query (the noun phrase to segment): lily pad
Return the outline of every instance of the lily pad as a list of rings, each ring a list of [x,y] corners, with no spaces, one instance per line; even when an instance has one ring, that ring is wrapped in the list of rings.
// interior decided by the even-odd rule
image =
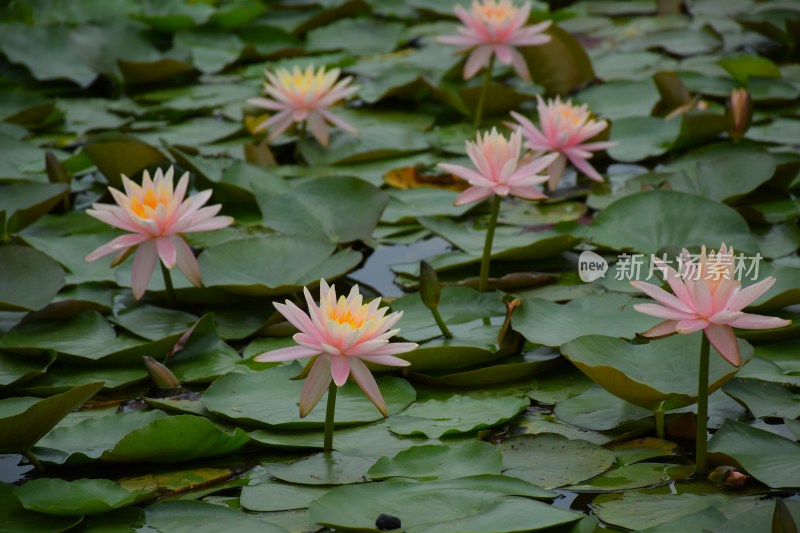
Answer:
[[[569,491],[580,492],[614,492],[656,486],[670,483],[693,476],[695,470],[694,466],[659,463],[637,463],[612,469],[585,483],[569,486]]]
[[[6,234],[18,232],[31,224],[51,210],[69,191],[68,185],[60,183],[40,183],[21,182],[0,185],[0,211],[4,216],[5,220],[0,223],[0,232]],[[15,245],[14,249],[19,249]]]
[[[240,498],[240,502],[243,508],[253,511],[269,512],[298,509],[306,509],[312,501],[328,492],[331,488],[322,486],[290,484],[269,479],[258,484],[243,487]]]
[[[789,388],[781,385],[753,379],[735,379],[725,385],[723,391],[747,407],[755,418],[784,417],[791,419],[800,418],[800,397]]]
[[[544,433],[539,435],[516,435],[505,440],[498,446],[503,455],[503,466],[504,474],[523,479],[546,488],[554,488],[577,483],[593,478],[611,468],[615,460],[614,453],[598,445],[578,439],[570,439],[561,435]]]
[[[203,396],[203,403],[209,411],[236,420],[252,424],[295,429],[322,427],[325,419],[324,409],[318,407],[302,420],[297,407],[303,382],[290,380],[301,371],[301,365],[293,364],[273,368],[247,375],[227,374],[212,384]],[[380,420],[383,416],[355,383],[349,382],[339,389],[337,397],[335,422],[342,425],[363,423]],[[407,407],[417,396],[413,388],[407,381],[395,377],[381,376],[376,379],[390,413],[398,413]],[[322,397],[319,404],[324,406],[326,396]],[[262,391],[272,391],[266,396]]]
[[[135,492],[130,492],[116,483],[106,479],[78,479],[71,482],[56,478],[42,478],[30,480],[16,490],[16,495],[22,506],[29,510],[51,515],[79,516],[99,514],[114,509],[130,505],[135,502],[139,494]]]
[[[391,431],[401,435],[414,435],[421,434],[433,438],[454,434],[465,433],[498,425],[511,419],[525,409],[529,404],[528,399],[511,396],[495,396],[476,393],[454,394],[444,400],[430,399],[414,403],[400,415],[392,416],[389,421]]]
[[[652,412],[646,409],[637,406],[613,395],[604,389],[596,385],[577,396],[560,402],[554,408],[555,415],[564,422],[583,428],[595,431],[604,431],[614,429],[628,422],[652,416]]]
[[[375,527],[375,518],[382,513],[398,517],[405,529],[422,533],[440,532],[449,528],[455,531],[466,530],[476,533],[500,533],[520,531],[535,531],[558,525],[571,523],[580,518],[580,514],[548,506],[531,499],[497,491],[494,487],[485,485],[484,475],[456,480],[424,483],[396,480],[337,488],[311,503],[310,514],[312,519],[321,524],[331,527],[369,532],[378,531]]]
[[[28,311],[41,309],[51,302],[53,298],[64,285],[64,272],[57,263],[42,253],[30,248],[18,246],[3,246],[0,250],[0,310],[7,311]]]
[[[526,299],[513,316],[512,321],[514,329],[524,335],[528,341],[548,346],[557,347],[584,335],[601,334],[629,339],[657,324],[660,320],[637,312],[632,306],[641,300],[616,293],[607,293],[576,298],[566,304],[558,304],[544,299]]]
[[[264,468],[274,477],[283,481],[305,485],[342,485],[367,481],[367,472],[377,459],[376,455],[350,454],[335,451],[327,453],[319,453],[297,461],[286,463],[273,462],[263,464]]]
[[[367,476],[375,481],[395,477],[411,478],[423,481],[430,481],[440,479],[449,479],[484,474],[500,474],[502,460],[500,453],[493,445],[480,441],[476,441],[457,446],[431,445],[416,446],[400,452],[393,457],[382,457],[368,470]]]
[[[376,187],[365,181],[355,178],[342,177],[334,178],[327,177],[307,181],[286,193],[278,195],[258,195],[257,199],[265,225],[287,235],[296,235],[336,243],[344,243],[367,239],[371,236],[388,201],[387,195]]]
[[[797,459],[800,455],[800,444],[766,431],[751,427],[745,424],[728,419],[709,441],[708,448],[709,455],[712,461],[732,459],[754,477],[769,487],[776,489],[797,488],[800,484],[800,463]]]
[[[104,383],[96,382],[80,386],[66,392],[43,399],[27,397],[14,397],[0,400],[0,421],[5,429],[0,438],[0,453],[22,453],[26,452],[45,436],[55,425],[71,411],[81,405],[99,391]]]
[[[652,411],[660,410],[666,411],[695,403],[697,398],[696,370],[699,366],[700,333],[686,335],[678,335],[642,344],[631,344],[618,338],[596,335],[580,337],[562,346],[562,353],[589,377],[612,393],[629,402]],[[715,391],[734,376],[739,369],[728,363],[712,349],[709,370],[709,393]],[[739,340],[739,350],[745,363],[752,357],[752,347],[745,340]]]
[[[258,296],[268,296],[293,292],[318,282],[320,278],[330,279],[340,276],[355,267],[361,260],[361,254],[349,249],[336,252],[336,244],[307,238],[275,235],[237,240],[210,247],[201,254],[198,260],[200,265],[204,284],[209,287],[219,287],[234,293]]]
[[[56,533],[68,531],[81,522],[81,517],[47,515],[25,509],[15,497],[15,486],[0,482],[0,514],[3,518],[0,524],[4,531],[10,532],[23,531]]]
[[[671,191],[649,191],[626,196],[614,202],[596,216],[591,227],[591,238],[596,244],[618,250],[634,250],[647,254],[656,253],[664,246],[687,247],[705,245],[716,248],[723,242],[745,251],[758,250],[746,222],[735,210],[712,200],[686,193]],[[692,213],[691,217],[680,216],[676,213]]]
[[[266,533],[289,533],[286,529],[268,521],[252,518],[236,510],[227,508],[223,506],[194,501],[167,501],[158,503],[147,508],[145,525],[156,531],[169,531],[173,533],[212,533],[219,530],[220,524],[224,524],[226,533],[251,533],[255,531]]]
[[[680,133],[680,121],[676,119],[666,120],[655,117],[643,116],[637,116],[618,119],[614,121],[610,136],[610,141],[618,143],[608,149],[608,153],[613,159],[623,162],[634,162],[661,155],[670,149]]]

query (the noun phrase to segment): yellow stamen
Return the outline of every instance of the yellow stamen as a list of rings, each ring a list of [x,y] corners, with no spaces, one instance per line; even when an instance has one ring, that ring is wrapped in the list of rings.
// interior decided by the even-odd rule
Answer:
[[[328,318],[340,324],[348,323],[353,329],[361,328],[365,321],[363,314],[355,316],[349,311],[351,310],[345,308],[343,313],[338,312],[337,308],[333,308],[329,310]]]

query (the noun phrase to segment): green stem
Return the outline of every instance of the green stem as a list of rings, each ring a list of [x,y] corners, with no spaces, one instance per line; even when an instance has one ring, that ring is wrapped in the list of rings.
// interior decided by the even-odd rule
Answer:
[[[45,470],[43,466],[39,461],[37,457],[29,450],[25,452],[24,451],[24,455],[36,469],[36,470],[40,472],[44,472]]]
[[[169,304],[173,308],[176,304],[176,297],[169,269],[165,266],[163,262],[159,261],[167,293]]]
[[[657,438],[661,439],[665,439],[665,415],[663,409],[659,409],[654,412],[655,418]]]
[[[324,432],[324,437],[323,452],[331,452],[333,449],[333,441],[334,421],[336,397],[338,388],[333,382],[329,385]]]
[[[303,121],[300,126],[300,129],[298,134],[298,138],[295,144],[294,151],[295,164],[299,165],[302,158],[300,149],[300,145],[301,141],[305,139],[307,135],[307,128],[306,121]]]
[[[438,308],[434,307],[431,311],[437,324],[445,338],[449,339],[453,338],[452,334],[446,325],[442,318],[440,312],[439,314]]]
[[[707,422],[708,404],[708,384],[710,344],[705,334],[703,334],[701,344],[698,389],[696,451],[695,455],[696,469],[696,473],[700,475],[705,475],[706,471]]]
[[[476,128],[480,125],[489,84],[490,84],[495,58],[494,54],[492,54],[489,64],[485,69],[483,81],[473,120],[473,124]]]
[[[485,292],[488,287],[488,278],[491,253],[495,230],[500,208],[502,197],[498,195],[494,195],[492,201],[490,218],[486,236],[480,270],[479,287],[479,292]]]

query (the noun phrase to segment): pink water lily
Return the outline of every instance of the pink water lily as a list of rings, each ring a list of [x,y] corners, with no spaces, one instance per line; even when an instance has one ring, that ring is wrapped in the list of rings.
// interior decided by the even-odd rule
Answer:
[[[174,167],[170,167],[165,174],[160,168],[156,171],[152,180],[148,172],[144,172],[142,186],[138,185],[123,175],[122,180],[125,193],[108,187],[117,205],[97,204],[86,210],[87,214],[110,225],[131,233],[119,237],[101,246],[87,256],[85,261],[92,261],[117,252],[114,264],[119,264],[136,248],[132,272],[132,292],[137,301],[143,296],[158,259],[169,269],[177,266],[194,285],[202,286],[199,265],[192,251],[184,239],[183,234],[220,229],[233,223],[233,218],[226,216],[216,216],[222,205],[204,206],[212,194],[210,189],[185,199],[189,178],[188,171],[180,178],[177,188],[173,188]]]
[[[274,303],[277,310],[300,331],[292,338],[300,345],[268,352],[254,357],[257,362],[275,362],[315,357],[302,389],[299,407],[301,417],[308,415],[318,402],[332,382],[340,388],[351,376],[372,402],[384,416],[388,416],[387,407],[376,382],[365,362],[391,366],[407,366],[411,363],[394,356],[415,349],[418,344],[405,342],[390,343],[389,339],[398,333],[400,329],[391,329],[402,317],[402,312],[387,313],[388,307],[379,308],[380,297],[365,304],[357,286],[353,287],[347,297],[342,296],[337,299],[334,287],[320,280],[320,305],[314,302],[306,287],[304,291],[309,313],[304,312],[288,299],[284,304]]]
[[[551,164],[558,154],[549,154],[526,163],[521,160],[522,133],[519,128],[507,139],[493,128],[491,132],[486,132],[482,137],[479,133],[475,142],[466,141],[466,152],[478,171],[459,165],[440,163],[439,167],[468,181],[471,186],[455,199],[455,206],[480,201],[493,195],[506,196],[510,194],[518,197],[535,200],[548,198],[536,186],[548,180],[548,175],[537,175]]]
[[[323,66],[316,70],[310,64],[304,71],[297,66],[291,71],[280,67],[273,73],[269,71],[265,72],[266,81],[264,87],[265,93],[273,98],[252,98],[247,101],[251,105],[277,112],[257,127],[256,131],[270,130],[269,141],[276,139],[294,123],[305,123],[312,134],[323,146],[327,146],[329,141],[328,122],[353,134],[357,134],[357,130],[347,122],[330,112],[328,108],[336,103],[353,95],[359,90],[359,86],[351,86],[352,76],[339,80],[340,69],[336,68],[327,71]]]
[[[658,304],[645,303],[634,306],[637,311],[666,320],[642,334],[648,337],[659,337],[678,333],[687,334],[702,330],[708,340],[727,361],[736,366],[741,365],[741,358],[733,328],[750,329],[770,329],[788,326],[792,321],[779,318],[747,313],[741,311],[771,288],[776,281],[773,276],[742,289],[740,282],[734,278],[734,257],[733,248],[727,248],[723,242],[717,254],[713,251],[707,255],[704,247],[697,263],[692,263],[688,251],[684,249],[679,260],[680,272],[657,258],[656,265],[665,273],[665,277],[674,294],[670,293],[655,285],[639,281],[631,281],[631,285],[656,300]]]
[[[519,76],[526,80],[530,81],[530,74],[524,58],[516,47],[540,45],[549,42],[550,36],[541,34],[551,25],[551,21],[546,21],[530,26],[526,26],[531,8],[530,2],[524,3],[520,9],[516,8],[510,0],[474,0],[469,11],[458,5],[454,8],[455,13],[464,25],[458,28],[459,35],[437,37],[438,42],[462,47],[460,52],[471,51],[463,70],[463,79],[470,79],[485,66],[489,64],[493,54],[504,65],[512,64]]]
[[[537,107],[541,131],[529,119],[518,113],[510,112],[522,128],[527,147],[536,152],[551,152],[560,154],[549,170],[550,178],[548,185],[552,191],[560,179],[568,159],[579,170],[595,181],[603,182],[603,178],[588,162],[595,151],[607,149],[618,143],[603,141],[589,143],[585,142],[605,130],[608,125],[606,120],[593,120],[587,105],[575,106],[570,101],[562,102],[558,96],[552,100],[545,101],[537,95],[538,103]]]

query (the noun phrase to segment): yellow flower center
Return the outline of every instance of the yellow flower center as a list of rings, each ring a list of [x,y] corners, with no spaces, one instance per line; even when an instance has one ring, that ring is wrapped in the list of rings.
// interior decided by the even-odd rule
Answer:
[[[365,318],[363,314],[359,314],[355,316],[351,313],[349,309],[340,310],[335,307],[329,310],[328,318],[340,324],[348,323],[354,330],[359,328],[365,323]]]
[[[168,198],[158,196],[153,189],[148,189],[145,193],[142,201],[140,201],[137,197],[133,197],[131,201],[131,210],[137,215],[142,218],[149,218],[148,212],[145,208],[150,208],[150,214],[159,204],[168,205]]]
[[[316,73],[311,66],[304,71],[296,66],[291,72],[286,69],[278,69],[276,73],[279,80],[283,88],[298,95],[305,96],[310,92],[315,91],[324,84],[326,75],[325,68],[320,68]]]
[[[486,2],[479,5],[478,8],[480,13],[485,19],[489,19],[494,23],[498,23],[508,19],[513,18],[516,13],[516,9],[511,4],[503,3],[498,4],[493,2]]]

